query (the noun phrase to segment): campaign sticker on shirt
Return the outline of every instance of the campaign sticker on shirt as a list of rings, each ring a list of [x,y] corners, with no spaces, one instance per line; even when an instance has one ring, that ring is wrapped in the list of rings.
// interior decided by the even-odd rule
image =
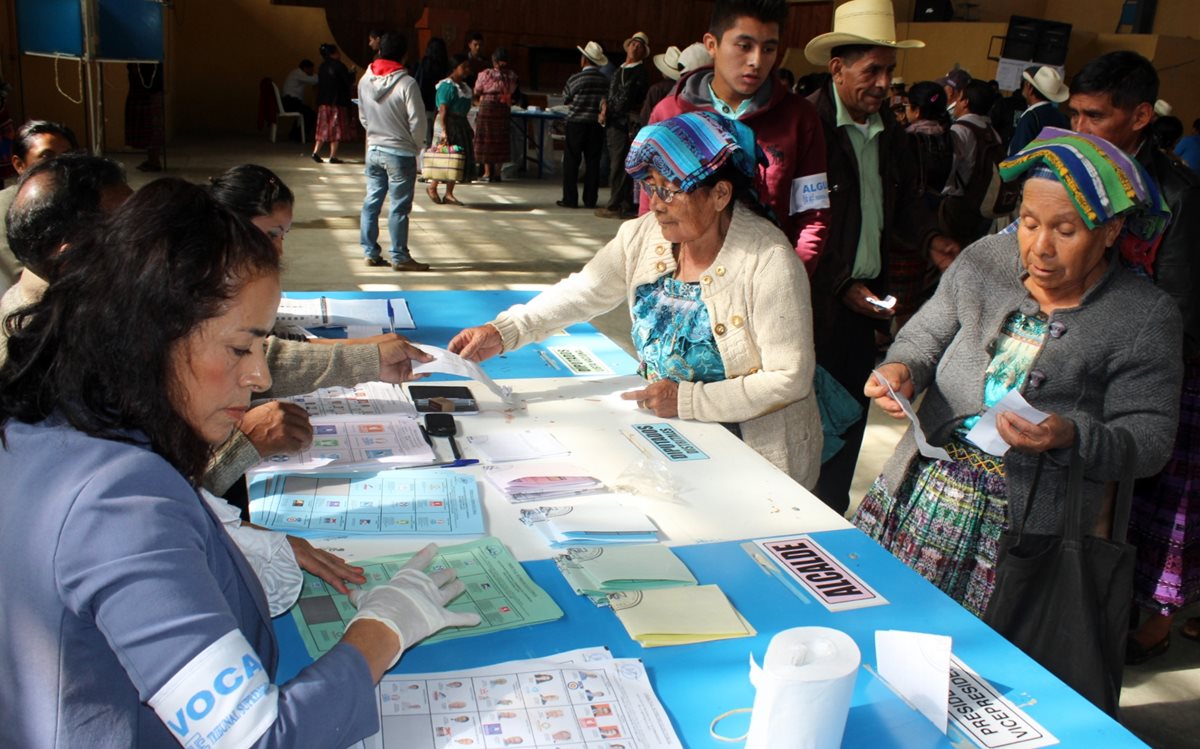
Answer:
[[[276,719],[278,712],[278,694],[258,656],[240,631],[234,629],[210,645],[181,669],[149,700],[149,704],[180,744],[189,749],[214,749],[249,746],[264,733]]]
[[[827,174],[823,172],[794,179],[791,186],[790,209],[791,215],[813,210],[830,208],[830,203],[827,178]]]

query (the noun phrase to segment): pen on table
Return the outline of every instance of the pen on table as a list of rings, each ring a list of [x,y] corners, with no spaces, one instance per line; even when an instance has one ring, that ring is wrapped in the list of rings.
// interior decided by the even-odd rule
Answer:
[[[395,317],[393,306],[390,299],[386,300],[387,311],[390,325],[390,331],[392,334],[396,334]]]
[[[464,467],[478,464],[480,460],[471,458],[463,458],[450,461],[427,463],[393,467],[391,470],[400,470],[430,468],[442,467],[443,468],[451,468]]]
[[[546,351],[538,350],[538,355],[544,360],[547,365],[556,370],[560,369],[559,365],[549,356],[544,352]]]

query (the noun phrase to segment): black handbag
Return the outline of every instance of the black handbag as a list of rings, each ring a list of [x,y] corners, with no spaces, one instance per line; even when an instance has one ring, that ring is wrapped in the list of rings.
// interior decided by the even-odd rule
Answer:
[[[1121,431],[1125,451],[1124,474],[1118,486],[1110,538],[1099,538],[1088,533],[1094,526],[1094,518],[1083,518],[1083,462],[1077,447],[1073,448],[1066,491],[1058,498],[1063,504],[1061,533],[1049,536],[1022,532],[1036,494],[1044,457],[1039,461],[1020,527],[1009,527],[1000,540],[994,592],[982,620],[1102,710],[1115,717],[1118,708],[1133,589],[1134,547],[1125,542],[1132,497],[1132,438]]]

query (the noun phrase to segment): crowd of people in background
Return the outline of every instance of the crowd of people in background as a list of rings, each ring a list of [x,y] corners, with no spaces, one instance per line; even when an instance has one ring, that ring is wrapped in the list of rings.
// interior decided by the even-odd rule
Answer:
[[[842,515],[854,523],[972,612],[984,615],[995,587],[1001,535],[1019,515],[1029,529],[1054,532],[1071,460],[1084,465],[1088,511],[1103,519],[1113,498],[1107,484],[1136,475],[1129,534],[1137,550],[1133,598],[1143,613],[1125,643],[1127,663],[1141,663],[1168,650],[1178,611],[1200,599],[1200,502],[1192,501],[1200,448],[1200,176],[1200,119],[1189,135],[1161,98],[1154,64],[1131,50],[1103,53],[1066,78],[1058,66],[1030,65],[1009,93],[957,66],[938,79],[906,83],[895,76],[899,50],[921,50],[923,41],[899,38],[890,0],[852,0],[836,8],[832,30],[807,41],[803,57],[822,72],[799,76],[779,67],[789,7],[785,0],[718,0],[703,39],[656,53],[646,32],[633,31],[613,56],[596,40],[580,40],[578,69],[565,81],[561,207],[626,221],[587,265],[531,302],[456,335],[449,348],[479,362],[626,302],[645,387],[626,396],[654,415],[720,423]],[[68,127],[35,119],[15,131],[10,161],[19,181],[0,192],[0,266],[7,289],[0,301],[0,464],[27,488],[51,471],[44,456],[71,444],[82,466],[55,475],[60,490],[86,492],[86,469],[123,491],[120,460],[138,467],[137,489],[169,499],[139,514],[150,528],[175,520],[208,555],[180,575],[217,584],[208,595],[172,597],[182,621],[190,605],[224,613],[187,634],[195,653],[89,639],[82,625],[63,646],[77,671],[84,658],[106,659],[140,700],[114,711],[128,743],[167,732],[168,682],[209,645],[270,660],[269,636],[253,608],[254,586],[199,509],[179,505],[201,488],[212,507],[262,455],[312,440],[307,417],[284,405],[247,409],[250,392],[290,393],[367,378],[404,381],[426,356],[395,334],[341,345],[290,342],[271,335],[283,245],[292,224],[294,195],[275,173],[253,165],[238,166],[203,187],[163,178],[133,193],[119,164],[83,153]],[[302,114],[316,163],[343,164],[344,143],[366,139],[359,242],[366,266],[428,272],[409,246],[410,217],[426,149],[455,155],[459,171],[424,179],[431,204],[459,206],[458,184],[503,182],[502,166],[513,160],[511,110],[525,96],[505,46],[486,54],[481,33],[468,34],[461,52],[433,37],[413,66],[405,33],[379,30],[368,36],[373,58],[359,76],[331,43],[289,73],[280,92],[285,110]],[[280,688],[255,715],[284,734],[336,713],[343,725],[367,731],[370,686],[411,644],[445,625],[473,623],[443,607],[462,585],[418,565],[357,602],[361,610],[340,646],[302,679]],[[924,398],[918,415],[949,458],[927,458],[909,430],[864,499],[850,496],[870,406],[903,418],[896,394]],[[163,85],[160,66],[130,65],[127,141],[148,155],[138,170],[163,170]],[[996,418],[1006,455],[986,454],[966,437],[981,415],[1015,388],[1050,416],[1036,423],[1006,412]],[[286,574],[298,565],[345,589],[362,571],[296,540],[274,539]],[[147,290],[121,277],[113,287],[129,302],[163,310],[165,328],[105,311],[104,274],[119,276],[134,257],[162,287]],[[145,357],[114,363],[71,343],[81,331],[100,331]],[[18,520],[72,532],[69,508],[22,509]],[[53,687],[20,695],[31,715],[55,709]],[[82,551],[71,561],[78,580],[107,560]],[[1,646],[0,663],[13,673],[36,665]],[[135,640],[145,623],[124,613],[113,629]],[[73,696],[104,702],[102,685],[73,673],[90,687]],[[130,555],[153,548],[154,537],[129,534]],[[14,520],[0,514],[0,539],[15,545]],[[1178,626],[1179,635],[1200,642],[1200,620]],[[386,254],[378,223],[388,202]],[[148,395],[154,403],[142,412],[128,405]],[[31,605],[51,610],[47,591]]]

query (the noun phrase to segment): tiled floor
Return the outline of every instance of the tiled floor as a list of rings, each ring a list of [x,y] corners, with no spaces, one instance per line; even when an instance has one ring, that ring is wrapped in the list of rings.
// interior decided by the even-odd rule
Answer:
[[[553,204],[562,195],[557,176],[461,186],[455,192],[466,206],[434,205],[419,188],[411,218],[410,245],[415,258],[433,264],[432,272],[414,274],[364,266],[358,243],[358,219],[363,192],[362,164],[318,165],[305,157],[299,144],[269,144],[265,138],[201,141],[173,145],[168,154],[169,175],[202,181],[238,163],[255,162],[272,168],[297,193],[295,223],[286,240],[284,288],[295,290],[344,289],[382,290],[405,289],[541,288],[577,269],[616,233],[618,221],[594,217],[590,211],[561,209]],[[1200,747],[1200,644],[1176,636],[1168,653],[1145,666],[1127,669],[1121,720],[1153,747],[1165,749]],[[872,412],[855,482],[854,496],[862,496],[899,437],[899,424],[877,412]],[[599,329],[628,347],[628,313],[620,308],[596,320]],[[149,177],[133,170],[129,176],[135,187],[145,183]],[[132,155],[116,155],[131,167],[141,160]],[[386,243],[386,220],[382,229],[381,245]],[[464,327],[484,321],[463,319]],[[352,148],[341,155],[354,159]],[[1200,605],[1189,613],[1200,615]]]

